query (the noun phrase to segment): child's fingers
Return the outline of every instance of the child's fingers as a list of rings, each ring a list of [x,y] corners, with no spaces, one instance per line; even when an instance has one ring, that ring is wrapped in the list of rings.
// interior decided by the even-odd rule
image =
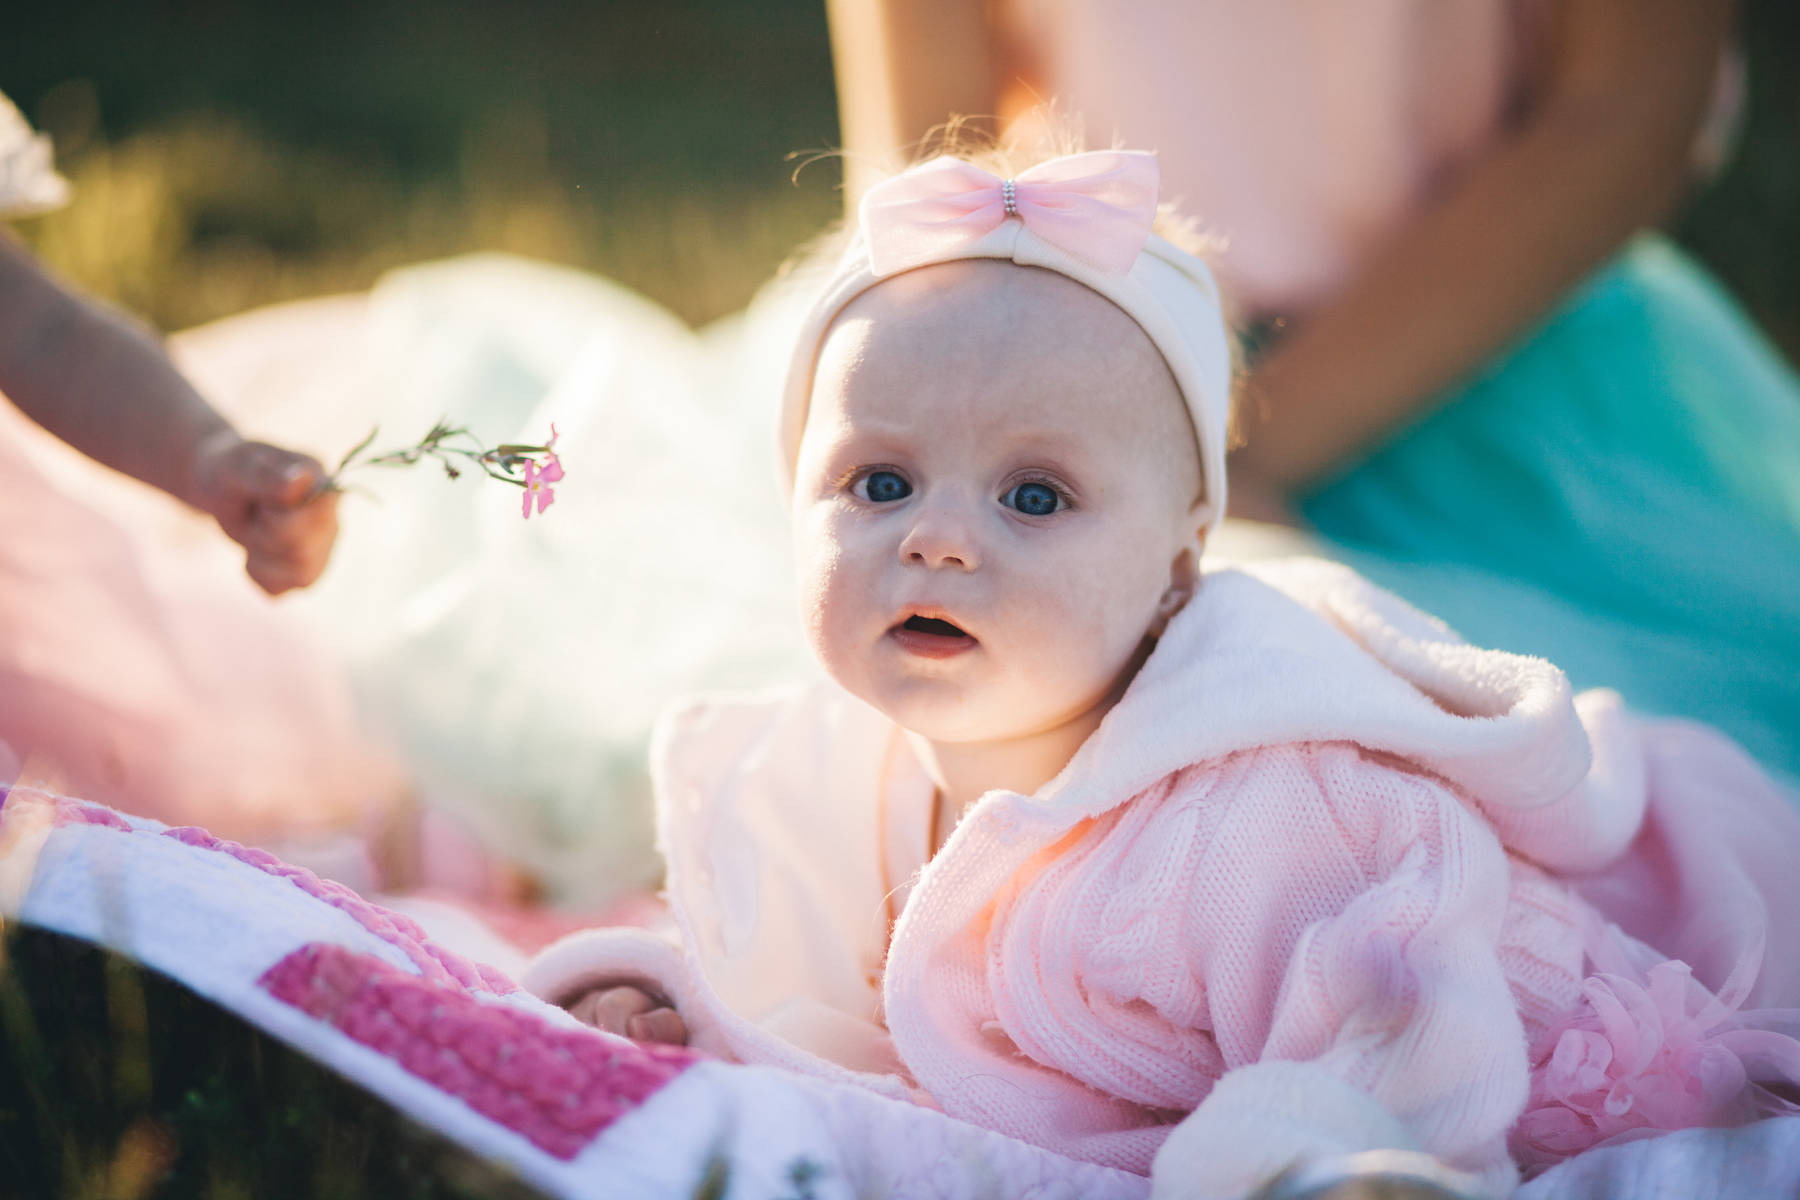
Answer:
[[[246,557],[246,569],[251,578],[270,594],[279,594],[288,590],[309,586],[322,575],[329,558],[328,549],[297,555],[268,555],[252,551]]]
[[[585,1024],[600,1027],[600,1019],[597,1009],[599,999],[604,993],[598,989],[584,994],[567,1006],[567,1011]]]
[[[252,509],[244,540],[245,547],[273,556],[296,555],[322,543],[328,549],[337,531],[338,493],[322,493],[297,509],[258,504]]]
[[[626,1033],[633,1041],[685,1045],[687,1041],[687,1032],[684,1021],[673,1008],[660,1007],[629,1018],[626,1023]]]
[[[632,986],[619,986],[596,990],[583,997],[570,1011],[583,1020],[604,1031],[621,1036],[628,1036],[627,1027],[630,1020],[659,1006],[659,1002],[642,990]]]
[[[234,459],[231,482],[247,496],[259,504],[291,508],[304,504],[317,488],[324,475],[323,466],[311,457],[261,442],[246,442],[241,445]]]
[[[324,475],[323,466],[309,457],[281,451],[282,461],[271,463],[269,474],[272,478],[262,495],[277,504],[292,508],[305,504],[314,496]]]
[[[250,555],[246,562],[246,572],[255,583],[270,595],[279,595],[291,590],[307,586],[318,576],[316,572],[310,573],[286,562]]]
[[[270,529],[270,521],[253,518],[245,528],[242,541],[247,550],[246,569],[252,579],[267,592],[275,594],[309,585],[317,580],[328,564],[336,533],[335,516],[327,513],[298,527]]]
[[[284,509],[255,505],[248,520],[237,530],[229,530],[248,550],[247,566],[253,579],[271,592],[306,586],[316,580],[328,564],[338,529],[336,514],[337,494],[322,494],[298,509]]]

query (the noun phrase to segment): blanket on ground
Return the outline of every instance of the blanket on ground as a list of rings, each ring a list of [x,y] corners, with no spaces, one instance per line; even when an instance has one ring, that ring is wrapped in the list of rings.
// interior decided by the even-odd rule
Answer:
[[[916,1105],[768,1068],[724,1064],[682,1049],[638,1046],[595,1031],[520,989],[508,976],[433,943],[413,921],[258,850],[59,796],[18,788],[0,795],[0,915],[107,946],[185,985],[554,1196],[687,1197],[722,1182],[725,1197],[787,1195],[800,1177],[817,1198],[862,1196],[1140,1198],[1149,1192],[1144,1178],[1067,1159]],[[1703,1130],[1594,1151],[1541,1177],[1517,1193],[1518,1200],[1570,1200],[1578,1196],[1763,1197],[1791,1191],[1800,1157],[1800,1118],[1725,1132]]]
[[[683,1049],[637,1046],[594,1030],[523,991],[506,976],[430,942],[415,923],[264,853],[214,838],[203,831],[124,817],[102,806],[16,789],[0,800],[0,915],[108,946],[163,973],[355,1081],[407,1113],[555,1196],[682,1197],[722,1178],[725,1196],[772,1197],[790,1193],[798,1171],[817,1197],[891,1195],[1137,1198],[1148,1190],[1139,1178],[1074,1162],[913,1105],[769,1070],[715,1063]]]

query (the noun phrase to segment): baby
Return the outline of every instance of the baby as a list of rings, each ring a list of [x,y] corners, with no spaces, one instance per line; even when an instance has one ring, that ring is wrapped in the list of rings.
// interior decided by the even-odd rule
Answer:
[[[829,681],[799,691],[695,700],[665,718],[652,749],[672,933],[586,930],[544,951],[525,983],[605,1030],[862,1084],[1072,1156],[1151,1175],[1155,1196],[1243,1197],[1296,1164],[1371,1148],[1425,1149],[1500,1195],[1531,1170],[1610,1139],[1791,1109],[1764,1085],[1800,1074],[1800,1043],[1768,1030],[1800,1001],[1800,929],[1768,918],[1799,903],[1800,819],[1745,755],[1709,730],[1630,717],[1608,692],[1575,696],[1551,664],[1477,648],[1337,565],[1307,560],[1201,573],[1200,552],[1223,512],[1232,360],[1218,294],[1183,225],[1158,211],[1153,155],[1111,150],[1050,159],[1006,179],[962,159],[936,158],[870,190],[852,244],[804,326],[786,391],[782,431],[804,622]]]

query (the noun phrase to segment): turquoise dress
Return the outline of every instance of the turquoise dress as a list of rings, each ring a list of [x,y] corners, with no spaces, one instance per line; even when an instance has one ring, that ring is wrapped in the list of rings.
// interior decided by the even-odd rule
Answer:
[[[1730,733],[1767,765],[1800,779],[1800,380],[1707,273],[1666,240],[1645,236],[1590,279],[1541,327],[1376,452],[1303,498],[1303,514],[1356,567],[1479,643],[1547,657],[1567,670],[1577,687],[1613,686],[1640,710],[1704,720]]]

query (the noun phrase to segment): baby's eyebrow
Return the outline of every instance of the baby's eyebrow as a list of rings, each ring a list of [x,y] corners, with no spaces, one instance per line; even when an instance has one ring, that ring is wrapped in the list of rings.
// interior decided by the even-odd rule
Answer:
[[[1016,444],[1028,446],[1040,446],[1058,448],[1082,445],[1084,439],[1075,431],[1055,427],[1029,428],[1021,429],[1010,429],[1007,434],[1008,440]]]
[[[835,449],[849,447],[912,446],[923,434],[915,422],[887,419],[887,415],[878,411],[853,414],[846,413],[815,431]],[[1079,452],[1085,443],[1083,433],[1058,425],[1007,426],[997,437],[1003,439],[1008,449],[1026,453],[1051,453],[1065,457]]]
[[[837,449],[852,446],[861,447],[897,446],[909,444],[915,436],[913,432],[899,425],[845,418],[821,431],[832,448]]]

